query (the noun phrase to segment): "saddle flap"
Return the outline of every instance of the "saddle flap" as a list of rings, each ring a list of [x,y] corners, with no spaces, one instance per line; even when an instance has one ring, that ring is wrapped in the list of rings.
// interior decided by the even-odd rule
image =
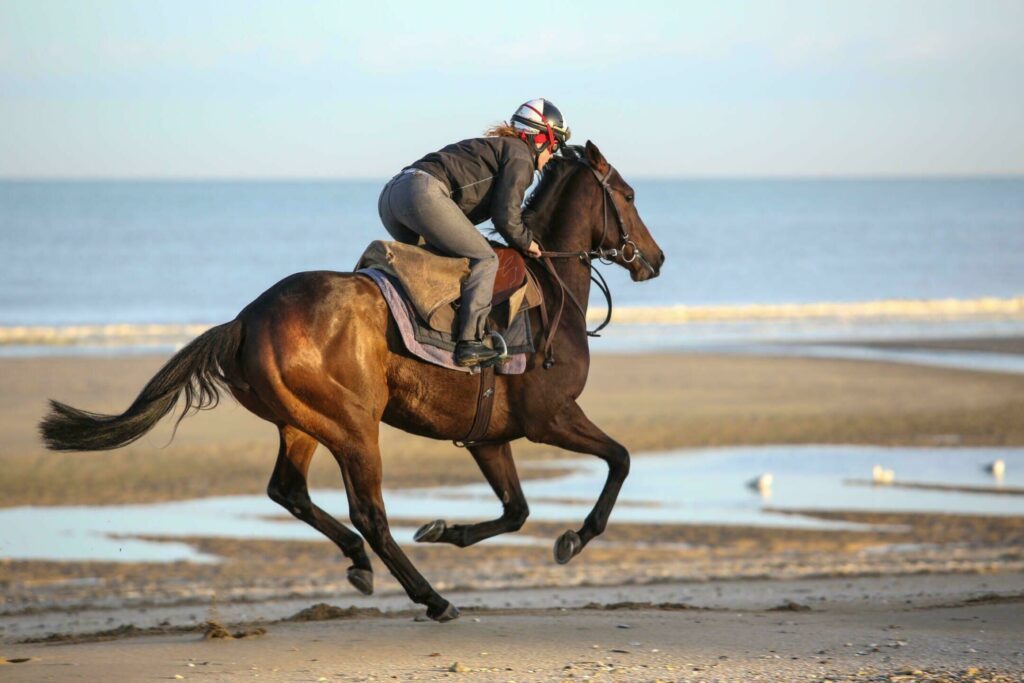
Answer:
[[[519,251],[513,248],[495,246],[494,250],[498,258],[498,265],[492,297],[492,305],[497,305],[506,301],[515,293],[521,289],[525,283],[527,270],[524,258]]]

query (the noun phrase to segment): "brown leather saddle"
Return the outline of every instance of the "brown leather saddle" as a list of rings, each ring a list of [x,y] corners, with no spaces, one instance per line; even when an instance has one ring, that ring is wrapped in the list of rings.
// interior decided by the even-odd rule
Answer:
[[[519,251],[510,247],[492,245],[498,257],[498,267],[492,297],[492,305],[496,306],[506,301],[526,283],[527,271],[525,260]]]

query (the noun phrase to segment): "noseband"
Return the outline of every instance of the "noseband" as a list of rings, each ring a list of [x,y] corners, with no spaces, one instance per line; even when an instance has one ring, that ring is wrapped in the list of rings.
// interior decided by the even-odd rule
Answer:
[[[630,239],[623,219],[612,197],[612,189],[609,182],[610,177],[615,169],[609,165],[607,173],[602,176],[594,167],[587,164],[602,188],[602,235],[596,249],[591,251],[591,255],[597,257],[602,263],[613,264],[615,258],[621,256],[623,262],[628,264],[638,259],[653,275],[657,274],[634,241]],[[619,229],[620,237],[620,243],[617,248],[605,249],[604,245],[608,231],[608,211],[606,207],[610,204]],[[627,257],[627,246],[632,248],[632,254]]]

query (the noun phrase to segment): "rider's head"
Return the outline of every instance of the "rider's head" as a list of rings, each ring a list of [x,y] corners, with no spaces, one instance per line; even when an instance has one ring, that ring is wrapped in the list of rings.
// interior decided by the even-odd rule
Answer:
[[[529,101],[521,105],[510,119],[510,125],[517,136],[534,146],[538,159],[538,168],[542,168],[551,155],[567,143],[571,135],[571,131],[559,109],[546,99],[538,98]]]

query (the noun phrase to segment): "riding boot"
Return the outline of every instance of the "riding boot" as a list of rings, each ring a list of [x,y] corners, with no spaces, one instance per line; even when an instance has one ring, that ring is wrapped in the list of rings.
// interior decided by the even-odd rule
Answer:
[[[464,340],[457,343],[455,351],[455,362],[459,365],[465,367],[469,367],[490,361],[498,357],[499,353],[477,340]]]

